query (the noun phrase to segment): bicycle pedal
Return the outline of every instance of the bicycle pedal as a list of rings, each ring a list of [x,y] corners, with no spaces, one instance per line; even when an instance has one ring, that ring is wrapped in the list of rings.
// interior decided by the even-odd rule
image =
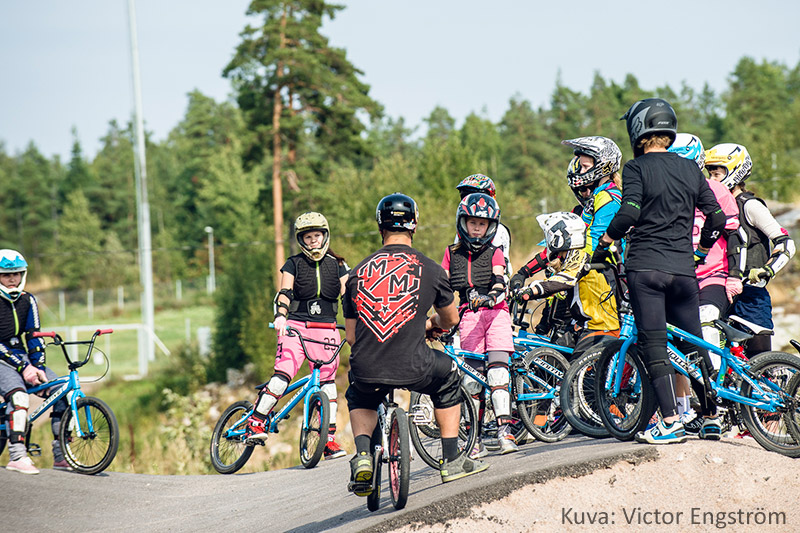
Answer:
[[[30,443],[28,447],[28,454],[31,456],[37,457],[41,456],[42,451],[40,445],[36,443]]]
[[[254,439],[250,438],[245,440],[245,444],[248,446],[258,445],[259,446],[265,446],[265,441],[261,439]]]
[[[361,493],[373,490],[372,489],[372,482],[354,482],[352,481],[348,483],[348,492]]]

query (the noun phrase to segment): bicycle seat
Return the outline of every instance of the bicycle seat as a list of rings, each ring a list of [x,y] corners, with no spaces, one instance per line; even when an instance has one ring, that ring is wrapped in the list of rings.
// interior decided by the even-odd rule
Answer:
[[[773,330],[759,325],[744,319],[735,315],[728,316],[729,319],[742,325],[749,329],[755,335],[763,334],[764,335],[772,335],[774,334]]]
[[[717,327],[723,331],[728,341],[732,342],[741,343],[753,337],[754,335],[739,330],[733,327],[722,320],[717,319],[713,321]]]

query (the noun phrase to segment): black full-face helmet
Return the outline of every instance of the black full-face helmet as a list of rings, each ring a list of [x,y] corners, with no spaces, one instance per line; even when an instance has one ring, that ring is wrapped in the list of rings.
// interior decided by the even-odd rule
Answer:
[[[667,101],[660,98],[648,98],[634,103],[630,108],[619,120],[625,120],[629,137],[635,156],[640,156],[644,152],[636,146],[643,137],[653,134],[663,134],[669,136],[673,142],[677,133],[677,117],[673,108]]]

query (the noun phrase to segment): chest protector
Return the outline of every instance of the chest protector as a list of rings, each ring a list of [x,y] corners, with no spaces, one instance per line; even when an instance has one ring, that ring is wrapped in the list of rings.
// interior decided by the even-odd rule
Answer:
[[[16,301],[12,302],[5,299],[0,299],[0,341],[17,348],[25,349],[19,337],[24,330],[31,304],[29,295],[23,292]]]
[[[736,199],[739,210],[740,226],[745,229],[747,236],[747,254],[745,267],[745,271],[749,269],[762,267],[766,264],[770,254],[769,246],[770,240],[763,232],[747,223],[744,207],[745,203],[749,200],[755,200],[760,202],[766,206],[766,203],[761,199],[756,197],[752,192],[746,191],[738,195]]]
[[[484,248],[481,252],[475,253],[470,252],[466,247],[459,244],[449,245],[450,255],[450,284],[453,291],[458,292],[462,302],[466,301],[467,294],[472,287],[480,294],[488,294],[492,284],[492,260],[496,247],[491,245]]]
[[[299,254],[292,257],[296,270],[293,290],[295,300],[306,301],[320,298],[334,302],[339,298],[341,284],[338,273],[339,269],[338,261],[332,256],[327,254],[318,262],[313,261],[303,254]]]

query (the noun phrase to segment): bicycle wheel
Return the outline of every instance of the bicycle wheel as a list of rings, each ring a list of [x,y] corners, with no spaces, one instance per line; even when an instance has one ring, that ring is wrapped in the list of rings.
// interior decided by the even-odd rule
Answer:
[[[655,409],[655,394],[643,363],[638,355],[638,348],[634,344],[627,350],[621,375],[617,376],[618,357],[619,351],[624,341],[620,340],[612,343],[605,348],[597,364],[597,371],[595,389],[598,411],[604,425],[611,435],[620,440],[631,440],[636,433],[645,429]],[[620,383],[619,394],[615,396],[612,389],[606,390],[606,384],[612,384],[615,379]]]
[[[560,392],[560,402],[566,418],[570,425],[583,434],[595,438],[608,437],[610,434],[603,424],[598,411],[595,394],[595,382],[597,363],[603,350],[588,352],[571,363],[562,381]]]
[[[524,362],[526,370],[525,374],[515,373],[513,391],[519,415],[528,432],[540,441],[552,443],[564,439],[572,429],[563,414],[560,398],[560,384],[569,364],[565,357],[555,350],[541,346],[526,354]],[[546,394],[554,392],[555,398],[521,401],[520,394]]]
[[[7,442],[7,438],[6,429],[2,429],[0,432],[0,455],[4,450]],[[8,428],[8,420],[3,414],[0,418],[0,425],[4,425],[4,427]]]
[[[409,433],[414,447],[427,465],[437,470],[440,468],[439,461],[442,457],[441,440],[439,428],[434,416],[433,403],[428,395],[412,392],[410,397],[409,420]],[[478,434],[477,412],[469,394],[464,388],[460,386],[461,406],[461,414],[458,438],[459,456],[466,453],[470,453],[477,440]]]
[[[778,395],[786,406],[775,412],[746,405],[741,406],[742,417],[745,425],[755,440],[766,449],[791,457],[800,457],[800,396],[798,392],[800,385],[800,358],[791,354],[780,352],[763,352],[750,359],[751,366],[749,372],[766,391]],[[741,394],[749,398],[754,392],[751,384],[746,380],[742,381]]]
[[[389,462],[388,466],[390,491],[394,507],[399,510],[405,507],[408,498],[410,467],[410,452],[408,420],[404,410],[398,407],[392,412],[389,435]]]
[[[307,427],[301,430],[299,446],[301,463],[306,468],[310,469],[317,465],[323,454],[328,435],[330,420],[330,404],[327,395],[321,391],[317,391],[308,398],[308,422]]]
[[[117,421],[110,407],[101,400],[93,397],[85,397],[77,400],[77,421],[73,416],[72,409],[67,409],[63,415],[58,437],[65,458],[70,466],[77,472],[90,475],[100,473],[111,464],[117,452],[119,441],[119,431]],[[79,435],[79,428],[84,436]]]
[[[223,474],[232,474],[238,471],[246,464],[253,452],[255,446],[246,444],[245,433],[247,419],[253,411],[253,405],[248,401],[242,400],[227,407],[217,422],[213,431],[210,446],[210,453],[212,465],[217,472]]]

